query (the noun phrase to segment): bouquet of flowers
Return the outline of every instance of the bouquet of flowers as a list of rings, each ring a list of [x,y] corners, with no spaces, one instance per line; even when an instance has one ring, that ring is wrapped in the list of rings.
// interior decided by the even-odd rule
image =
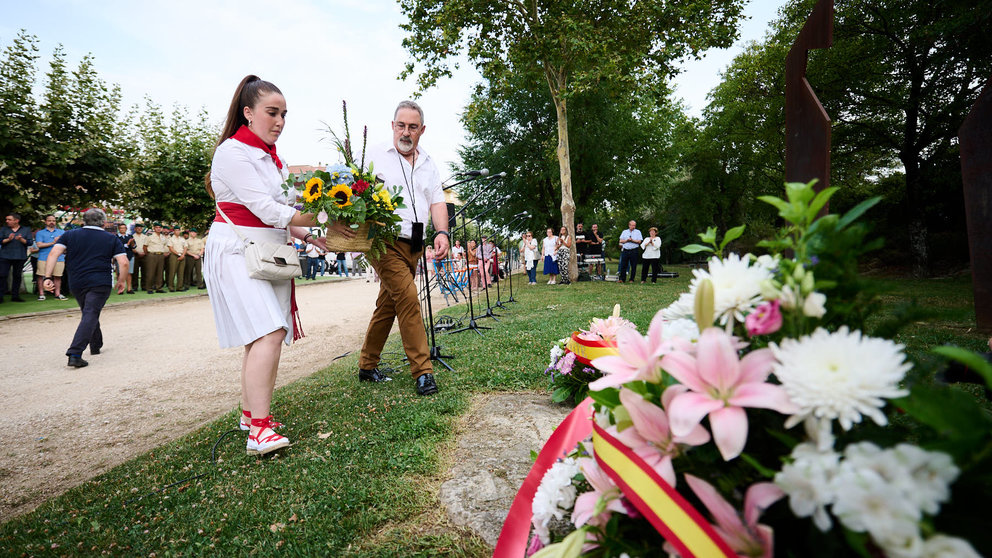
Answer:
[[[602,376],[588,384],[590,398],[572,413],[590,413],[592,435],[551,449],[559,459],[543,473],[532,502],[532,535],[526,555],[538,557],[647,557],[667,552],[671,556],[750,556],[975,557],[992,551],[988,505],[992,484],[992,417],[970,393],[925,381],[925,372],[909,362],[902,346],[883,336],[865,334],[865,320],[876,296],[857,280],[856,257],[879,244],[867,241],[867,228],[855,220],[879,200],[868,200],[844,215],[816,217],[836,188],[815,192],[811,184],[786,184],[786,199],[764,197],[788,224],[776,237],[760,244],[771,251],[761,257],[722,253],[729,240],[718,241],[715,228],[701,236],[713,255],[706,270],[695,270],[689,291],[654,316],[646,336],[627,326],[616,330],[616,353],[591,360]],[[970,351],[943,346],[935,352],[968,365],[992,385],[992,365]],[[890,324],[881,324],[874,333],[890,331]]]
[[[377,178],[372,163],[365,167],[365,152],[367,140],[367,125],[364,129],[361,159],[357,161],[353,153],[348,125],[346,103],[343,102],[344,122],[344,138],[339,137],[330,126],[328,130],[338,150],[344,158],[344,164],[328,165],[326,169],[306,173],[301,176],[291,176],[285,186],[286,190],[299,181],[304,183],[302,211],[316,214],[318,222],[323,229],[328,222],[343,221],[356,231],[358,244],[352,244],[336,239],[328,239],[328,248],[335,251],[367,251],[374,256],[383,253],[386,244],[394,241],[399,233],[400,216],[395,214],[395,210],[403,206],[399,188],[390,190]]]
[[[601,377],[602,373],[592,367],[591,360],[598,356],[616,353],[616,337],[619,330],[624,328],[636,330],[636,325],[620,316],[620,307],[618,303],[614,308],[611,316],[605,319],[596,318],[592,320],[588,329],[575,332],[569,337],[559,339],[550,349],[550,364],[545,370],[545,374],[549,374],[553,387],[552,400],[557,403],[568,401],[574,404],[586,397],[589,383]]]

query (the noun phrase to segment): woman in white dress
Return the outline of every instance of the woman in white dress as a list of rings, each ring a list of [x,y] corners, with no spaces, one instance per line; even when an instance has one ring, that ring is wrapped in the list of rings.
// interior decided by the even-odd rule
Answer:
[[[291,236],[326,248],[326,238],[314,238],[308,228],[316,225],[314,216],[296,211],[296,190],[283,191],[282,185],[288,176],[288,170],[276,153],[275,144],[285,125],[286,101],[276,85],[251,75],[242,80],[233,96],[223,131],[215,148],[206,187],[220,210],[211,226],[204,254],[204,273],[221,348],[244,346],[241,370],[242,406],[241,429],[249,431],[247,449],[249,454],[264,454],[289,445],[289,440],[273,431],[280,425],[271,417],[270,408],[282,346],[303,336],[296,311],[293,280],[267,281],[249,277],[244,259],[244,243],[236,232],[255,242],[292,243]],[[355,236],[346,226],[336,226],[328,230],[349,237]]]
[[[544,258],[544,262],[543,275],[551,275],[547,284],[551,285],[556,284],[556,281],[559,269],[555,259],[559,245],[559,238],[554,236],[553,228],[546,229],[546,236],[542,242],[542,254]]]

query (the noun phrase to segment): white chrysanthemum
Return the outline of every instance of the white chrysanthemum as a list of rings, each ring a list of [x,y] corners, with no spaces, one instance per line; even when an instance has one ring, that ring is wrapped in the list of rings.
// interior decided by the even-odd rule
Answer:
[[[822,419],[837,419],[844,429],[848,430],[865,415],[880,425],[887,425],[887,419],[880,409],[885,404],[884,399],[904,396],[909,392],[900,388],[899,383],[911,366],[905,359],[902,346],[889,340],[862,336],[860,331],[851,332],[844,326],[833,334],[819,327],[812,335],[798,339],[784,339],[780,345],[770,344],[776,359],[773,371],[792,401],[801,410],[787,421],[786,426],[790,427],[810,416]]]
[[[695,297],[694,293],[682,293],[679,298],[663,310],[663,318],[667,321],[675,321],[683,319],[693,319],[694,313],[694,301]]]
[[[576,489],[572,483],[572,479],[581,471],[576,460],[572,458],[567,458],[555,463],[543,477],[539,486],[536,491],[532,505],[532,522],[535,528],[535,532],[541,539],[544,544],[550,543],[550,534],[548,530],[548,525],[552,519],[562,519],[571,509],[574,505],[576,494]]]
[[[909,548],[915,539],[919,538],[919,522],[921,515],[919,508],[905,498],[905,494],[896,486],[887,482],[874,470],[858,468],[845,461],[841,464],[832,480],[830,489],[835,497],[831,512],[851,531],[869,533],[875,541],[884,547]]]
[[[665,309],[663,315],[666,320],[674,320],[693,317],[696,287],[704,279],[710,279],[714,289],[714,307],[716,316],[721,325],[725,325],[732,318],[737,321],[743,323],[745,315],[754,309],[762,300],[762,283],[773,276],[770,269],[756,262],[752,266],[751,255],[747,254],[743,257],[731,252],[724,260],[713,256],[709,261],[707,270],[697,269],[693,270],[694,279],[690,283],[689,293],[683,293],[675,302]]]
[[[830,481],[839,461],[839,455],[832,451],[819,451],[815,445],[810,443],[802,443],[795,447],[791,455],[793,462],[782,467],[782,471],[776,474],[774,481],[789,497],[790,508],[797,517],[807,517],[812,516],[815,524],[821,531],[826,532],[831,528],[832,523],[826,509],[833,499]]]
[[[900,444],[890,450],[894,460],[902,466],[906,474],[908,488],[906,496],[924,512],[931,515],[937,515],[941,504],[950,499],[950,486],[961,472],[947,453],[924,450],[910,444]]]
[[[980,558],[979,553],[965,540],[940,534],[931,537],[924,542],[921,555],[930,558]]]
[[[662,333],[662,339],[667,341],[677,337],[693,343],[697,343],[700,333],[697,325],[692,319],[684,318],[668,321],[663,324]]]

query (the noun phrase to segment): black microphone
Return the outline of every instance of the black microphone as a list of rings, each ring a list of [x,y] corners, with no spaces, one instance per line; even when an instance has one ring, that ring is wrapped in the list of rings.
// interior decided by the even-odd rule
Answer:
[[[457,174],[456,176],[489,176],[489,170],[484,168],[484,169],[468,171],[462,172]]]
[[[491,181],[499,178],[503,178],[508,174],[504,171],[492,176],[487,179]]]

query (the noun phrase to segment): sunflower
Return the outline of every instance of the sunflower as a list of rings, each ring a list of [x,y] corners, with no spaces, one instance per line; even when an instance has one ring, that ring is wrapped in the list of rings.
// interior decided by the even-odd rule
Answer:
[[[306,202],[312,202],[320,198],[322,192],[323,182],[320,178],[314,177],[306,182],[303,196]]]
[[[337,184],[327,192],[327,197],[334,198],[334,202],[338,208],[343,208],[352,205],[350,198],[353,193],[351,188],[345,184]]]

